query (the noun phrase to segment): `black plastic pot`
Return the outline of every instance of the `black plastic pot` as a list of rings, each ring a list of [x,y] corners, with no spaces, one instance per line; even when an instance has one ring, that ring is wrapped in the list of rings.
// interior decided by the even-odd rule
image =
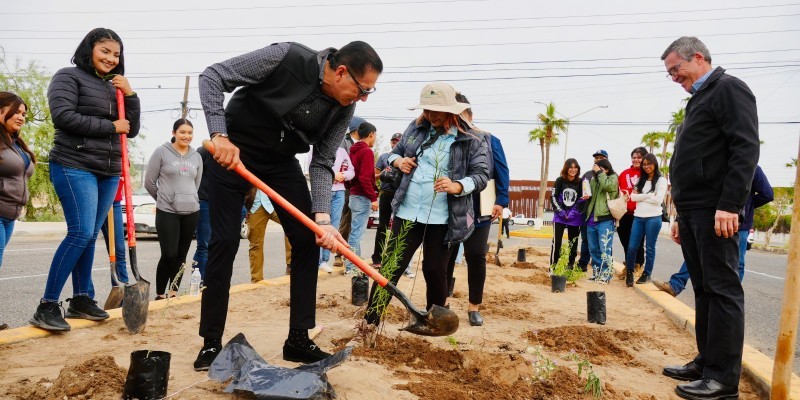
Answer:
[[[164,398],[167,394],[171,353],[162,351],[138,350],[131,353],[131,361],[123,390],[123,394],[122,399],[127,400],[137,399],[140,400],[154,400]]]
[[[351,289],[351,300],[352,304],[356,306],[360,306],[366,304],[368,299],[369,289],[369,278],[365,275],[357,275],[352,278]]]
[[[606,322],[606,296],[604,291],[589,291],[587,294],[587,312],[588,322],[592,323],[596,323],[604,326]]]
[[[523,249],[518,249],[517,260],[519,262],[526,262],[526,249],[522,248]]]
[[[566,290],[566,284],[567,280],[566,276],[561,276],[551,275],[551,289],[552,293],[564,293]]]

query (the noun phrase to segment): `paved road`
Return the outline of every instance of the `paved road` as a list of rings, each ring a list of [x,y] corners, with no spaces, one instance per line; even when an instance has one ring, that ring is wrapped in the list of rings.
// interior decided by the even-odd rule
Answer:
[[[15,327],[26,325],[42,295],[52,256],[59,243],[59,238],[14,237],[6,250],[0,275],[0,319]],[[755,251],[747,253],[747,271],[744,282],[746,297],[746,342],[773,358],[777,335],[787,256]],[[281,227],[270,224],[266,236],[265,277],[275,277],[284,273],[284,253]],[[682,261],[681,249],[665,236],[660,236],[658,243],[657,260],[653,275],[656,279],[665,280],[678,269]],[[142,274],[154,284],[156,266],[160,253],[157,239],[153,236],[144,236],[137,241],[139,264]],[[108,279],[107,258],[101,239],[95,257],[93,279],[100,302],[104,301],[110,286]],[[248,242],[242,239],[234,266],[233,284],[249,282]],[[687,288],[678,298],[693,308],[693,291]],[[363,244],[365,249],[374,242],[375,230],[370,228],[365,235]],[[536,246],[549,246],[549,239],[530,239],[525,241]],[[69,281],[62,294],[62,299],[71,296],[71,284]],[[617,257],[623,253],[616,237],[614,253]],[[800,358],[796,354],[794,367],[795,373],[800,373]],[[189,279],[187,275],[182,284],[184,289],[188,288]],[[495,224],[489,238],[496,237]],[[189,253],[189,259],[194,253],[194,243]],[[506,243],[512,245],[518,240],[513,239]],[[522,229],[513,226],[511,230]]]

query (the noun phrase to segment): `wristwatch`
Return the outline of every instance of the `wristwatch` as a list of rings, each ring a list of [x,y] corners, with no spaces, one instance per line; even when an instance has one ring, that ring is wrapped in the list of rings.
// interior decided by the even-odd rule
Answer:
[[[230,136],[226,133],[219,132],[212,134],[210,137],[210,139],[212,139],[218,136],[227,138]]]

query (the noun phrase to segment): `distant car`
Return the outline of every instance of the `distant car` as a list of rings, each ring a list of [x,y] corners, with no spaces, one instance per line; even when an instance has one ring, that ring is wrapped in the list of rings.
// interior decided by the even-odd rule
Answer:
[[[143,204],[136,206],[133,211],[135,227],[135,233],[142,233],[157,234],[156,224],[155,220],[156,214],[156,204],[151,202],[152,203]],[[123,212],[123,225],[125,229],[125,235],[127,235],[127,216]]]
[[[519,224],[522,225],[534,226],[534,219],[529,217],[526,217],[522,214],[517,214],[517,215],[510,218],[509,223],[511,225]]]
[[[379,215],[378,211],[374,211],[369,215],[367,225],[367,229],[377,228],[377,227],[379,223]]]
[[[144,188],[141,188],[136,191],[132,193],[132,202],[135,210],[136,207],[144,204],[153,203],[154,199],[150,195]],[[123,194],[121,202],[123,216],[125,215],[126,209],[126,202],[124,194]]]

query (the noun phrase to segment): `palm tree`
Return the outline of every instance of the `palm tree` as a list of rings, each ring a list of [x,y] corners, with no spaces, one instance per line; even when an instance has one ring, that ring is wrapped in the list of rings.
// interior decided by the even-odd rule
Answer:
[[[641,143],[646,146],[647,146],[650,153],[653,153],[655,148],[660,148],[660,132],[649,132],[642,136]]]
[[[666,162],[670,153],[667,150],[670,143],[674,142],[676,134],[674,131],[669,131],[667,132],[660,132],[660,137],[663,141],[663,145],[660,163],[661,166],[666,166]],[[682,119],[681,122],[682,124]]]
[[[558,142],[558,133],[567,131],[569,122],[566,118],[558,118],[554,103],[550,102],[546,107],[545,113],[539,113],[537,117],[542,125],[529,133],[529,141],[539,140],[540,145],[543,153],[539,194],[539,199],[536,218],[541,218],[544,211],[544,203],[547,186],[549,169],[550,149],[551,144]]]
[[[672,119],[667,130],[671,133],[675,133],[678,126],[682,124],[685,118],[685,108],[681,107],[677,112],[672,112]]]

